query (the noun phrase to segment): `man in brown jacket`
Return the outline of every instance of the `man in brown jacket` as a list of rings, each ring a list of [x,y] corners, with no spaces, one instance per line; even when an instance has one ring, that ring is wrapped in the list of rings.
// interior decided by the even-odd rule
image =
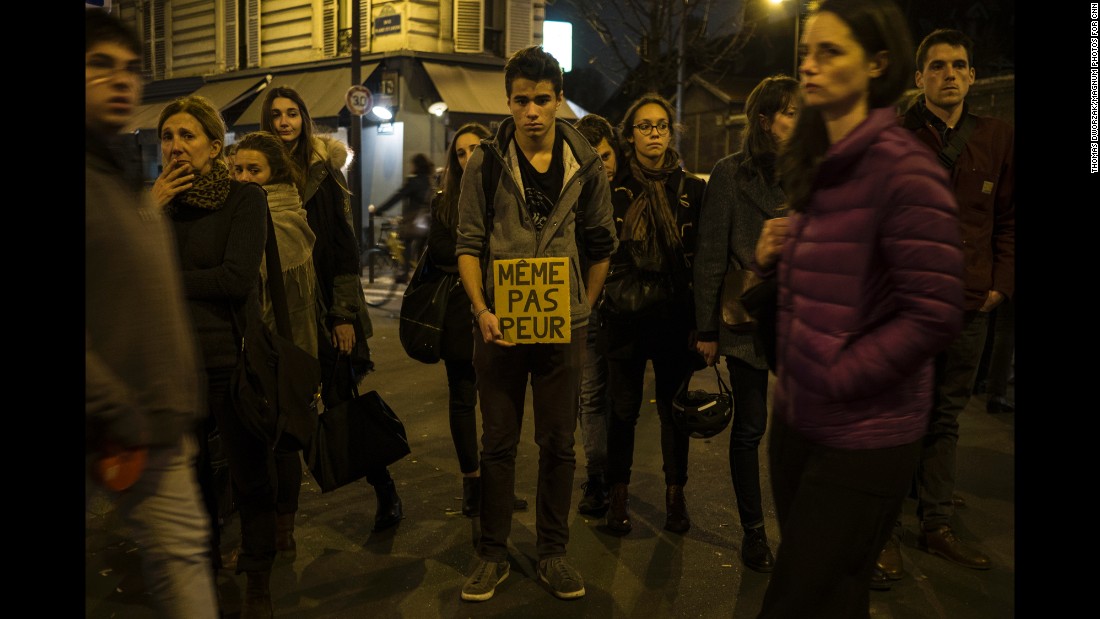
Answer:
[[[917,49],[915,81],[922,93],[915,98],[900,121],[935,151],[949,171],[958,205],[965,260],[965,315],[962,334],[936,359],[934,404],[917,474],[918,516],[922,524],[917,543],[924,550],[969,568],[990,569],[990,557],[955,536],[950,520],[954,512],[958,418],[968,403],[987,332],[989,313],[1006,299],[1010,299],[1014,291],[1014,137],[1013,127],[998,119],[969,114],[965,99],[976,75],[972,63],[973,42],[958,30],[940,29],[928,34]],[[897,536],[890,538],[878,561],[872,583],[873,588],[889,588],[889,580],[901,579],[902,563]]]

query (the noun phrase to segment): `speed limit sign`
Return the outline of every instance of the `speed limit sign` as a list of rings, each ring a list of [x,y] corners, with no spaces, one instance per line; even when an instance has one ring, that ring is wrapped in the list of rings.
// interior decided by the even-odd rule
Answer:
[[[346,94],[346,106],[351,114],[359,116],[363,116],[372,106],[372,95],[369,89],[361,85],[353,85],[348,90]]]

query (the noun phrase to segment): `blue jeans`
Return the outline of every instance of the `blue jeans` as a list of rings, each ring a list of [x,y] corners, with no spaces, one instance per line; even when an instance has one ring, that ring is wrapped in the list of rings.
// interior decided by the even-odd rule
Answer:
[[[966,311],[962,332],[935,360],[935,380],[932,410],[928,433],[924,436],[917,474],[918,504],[917,514],[925,531],[948,523],[954,512],[952,497],[955,490],[956,470],[956,455],[959,427],[958,418],[969,402],[979,361],[987,332],[989,314],[977,311]]]
[[[145,470],[134,486],[117,496],[115,506],[122,520],[134,533],[133,540],[141,550],[142,572],[146,588],[161,616],[176,618],[217,618],[219,614],[209,543],[211,525],[201,498],[195,474],[194,460],[198,451],[196,436],[188,431],[174,448],[150,449]]]
[[[589,477],[604,476],[607,466],[607,433],[609,408],[607,394],[607,360],[597,351],[598,315],[594,307],[588,321],[584,366],[581,380],[578,413],[579,424],[581,428],[582,442],[586,458],[586,472]]]
[[[484,561],[501,562],[507,559],[507,544],[512,524],[515,480],[515,462],[521,430],[528,380],[533,394],[534,438],[539,448],[539,458],[536,500],[536,546],[539,559],[565,555],[569,536],[569,514],[575,465],[574,438],[577,422],[577,405],[585,342],[582,330],[573,329],[570,344],[523,344],[508,348],[484,343],[481,337],[474,337],[474,360],[482,417],[481,485],[482,489],[481,532],[477,553]]]
[[[729,450],[729,461],[732,481],[741,523],[743,529],[759,528],[764,522],[760,480],[758,446],[766,431],[768,414],[767,405],[768,371],[756,369],[736,357],[726,356],[726,362],[730,377],[730,385],[733,397],[734,412],[731,424]]]

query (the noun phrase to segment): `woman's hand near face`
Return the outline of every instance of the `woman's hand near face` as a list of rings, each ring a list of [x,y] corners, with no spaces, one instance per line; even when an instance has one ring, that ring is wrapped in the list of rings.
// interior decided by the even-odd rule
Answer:
[[[755,261],[762,268],[770,268],[777,261],[788,234],[789,222],[788,216],[766,220],[764,226],[755,248]]]
[[[162,208],[168,205],[176,195],[191,188],[195,177],[189,163],[173,160],[169,165],[165,166],[153,185],[152,193],[156,206]]]

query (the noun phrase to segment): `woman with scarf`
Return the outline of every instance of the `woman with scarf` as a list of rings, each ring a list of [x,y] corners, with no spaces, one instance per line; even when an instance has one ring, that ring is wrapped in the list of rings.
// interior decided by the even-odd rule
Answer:
[[[274,466],[273,455],[262,438],[253,434],[241,423],[230,388],[230,377],[237,362],[240,339],[248,321],[261,320],[258,273],[266,241],[267,202],[262,187],[232,179],[224,161],[225,125],[218,111],[208,99],[200,96],[188,96],[169,103],[161,112],[158,122],[163,168],[152,189],[153,198],[174,224],[185,293],[207,371],[207,403],[223,439],[240,515],[242,543],[236,572],[247,574],[247,586],[241,617],[271,617],[270,575],[275,556],[275,489],[270,472]],[[218,511],[211,483],[209,453],[203,448],[197,464],[212,522],[217,522]],[[212,527],[212,557],[220,556],[217,526]],[[206,432],[200,428],[200,445],[206,447]]]
[[[706,182],[680,168],[680,156],[670,145],[674,130],[672,105],[662,97],[652,92],[637,99],[626,112],[620,130],[628,145],[627,162],[630,172],[611,194],[620,245],[612,260],[600,312],[601,322],[598,343],[608,362],[607,393],[612,406],[608,430],[608,482],[611,487],[607,526],[614,533],[625,534],[632,528],[628,511],[628,488],[633,460],[635,427],[641,410],[647,359],[652,361],[656,385],[656,409],[660,420],[664,478],[666,486],[666,530],[682,533],[690,528],[684,493],[687,476],[689,436],[673,425],[671,400],[698,364],[694,349],[695,315],[691,284],[697,225]],[[638,313],[627,313],[614,306],[610,285],[615,278],[639,269],[658,274],[668,298]]]
[[[373,368],[366,341],[373,333],[361,284],[357,232],[353,230],[349,191],[341,169],[348,157],[348,150],[338,140],[315,134],[314,124],[304,101],[296,90],[288,87],[277,87],[268,90],[261,111],[261,129],[277,136],[293,160],[305,174],[304,188],[301,195],[308,222],[316,237],[313,253],[313,262],[318,282],[317,296],[319,311],[318,355],[322,370],[324,405],[329,407],[350,398],[353,384],[343,359],[350,356],[355,380],[359,379]],[[367,473],[367,480],[374,488],[378,500],[373,530],[379,531],[395,525],[404,517],[402,503],[393,480],[386,467],[379,467]],[[293,526],[293,518],[283,518],[279,526]],[[300,481],[301,466],[296,473]]]
[[[233,173],[239,181],[256,183],[263,186],[274,226],[293,340],[296,345],[316,357],[318,344],[318,323],[316,293],[316,278],[312,257],[316,236],[309,226],[299,193],[303,180],[301,172],[277,137],[266,131],[257,131],[244,136],[236,145]],[[301,485],[302,466],[298,448],[287,448],[281,441],[275,448],[277,484],[276,549],[290,559],[296,555],[296,543],[293,536],[295,517]],[[262,285],[260,290],[264,321],[274,333],[276,329],[273,306],[267,283],[266,259],[261,268]]]

